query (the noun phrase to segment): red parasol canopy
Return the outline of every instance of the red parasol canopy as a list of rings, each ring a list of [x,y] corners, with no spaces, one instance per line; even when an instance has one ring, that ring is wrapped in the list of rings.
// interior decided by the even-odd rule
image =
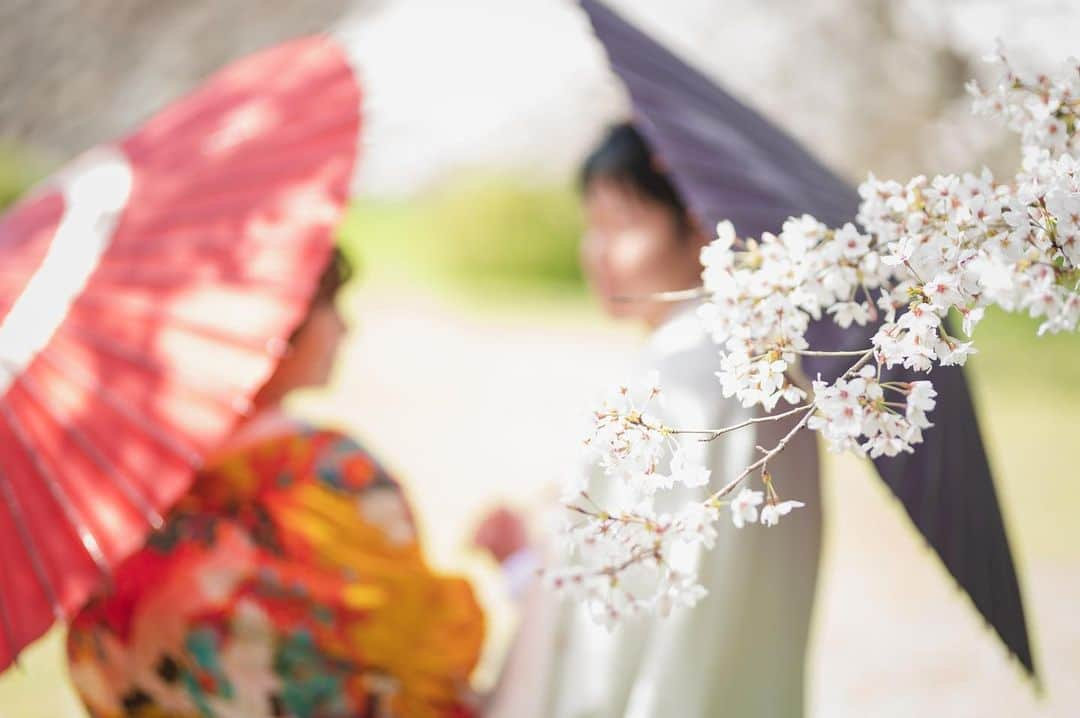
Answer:
[[[58,618],[69,617],[108,576],[110,568],[137,549],[168,507],[186,490],[202,457],[223,439],[275,366],[290,333],[303,316],[332,244],[333,232],[345,204],[358,153],[361,89],[344,52],[331,38],[316,35],[276,47],[230,65],[189,96],[164,110],[136,133],[112,145],[95,148],[51,178],[0,219],[0,670]]]

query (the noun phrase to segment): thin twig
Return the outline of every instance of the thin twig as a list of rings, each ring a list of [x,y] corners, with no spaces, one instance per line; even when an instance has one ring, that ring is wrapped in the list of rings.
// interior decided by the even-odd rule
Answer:
[[[688,289],[639,295],[614,295],[609,298],[613,301],[627,303],[650,302],[676,302],[707,297],[709,292],[702,286]]]
[[[711,441],[725,434],[759,423],[779,420],[808,409],[812,408],[812,404],[804,404],[779,414],[772,414],[762,417],[754,417],[733,425],[718,429],[692,430],[668,429],[667,433],[679,435],[684,434],[703,434],[707,437],[699,440],[704,442]]]
[[[844,351],[828,351],[806,350],[791,350],[783,349],[782,353],[790,352],[800,356],[822,357],[861,356],[869,350],[867,349]]]
[[[711,503],[727,495],[755,470],[763,466],[773,457],[782,451],[794,435],[804,428],[809,419],[813,415],[813,411],[807,411],[800,421],[770,450],[760,459],[747,467],[744,471],[726,485],[708,497],[705,503]],[[813,409],[817,405],[811,405],[808,409]]]

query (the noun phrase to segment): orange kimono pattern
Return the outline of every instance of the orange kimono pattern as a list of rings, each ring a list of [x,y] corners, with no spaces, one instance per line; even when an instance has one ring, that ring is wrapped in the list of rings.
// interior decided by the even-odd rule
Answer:
[[[194,487],[144,549],[119,568],[109,593],[88,605],[74,620],[67,639],[72,679],[94,718],[353,718],[359,716],[470,717],[467,682],[478,657],[483,635],[483,615],[466,582],[433,574],[423,559],[408,506],[399,487],[358,444],[335,432],[299,430],[226,454],[199,476]]]

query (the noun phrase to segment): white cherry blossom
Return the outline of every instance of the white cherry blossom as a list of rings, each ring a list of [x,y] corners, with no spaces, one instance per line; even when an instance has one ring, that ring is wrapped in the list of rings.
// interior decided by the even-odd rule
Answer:
[[[766,526],[774,526],[778,524],[781,517],[787,515],[795,508],[801,508],[805,506],[803,502],[791,500],[780,502],[771,502],[762,508],[760,515],[760,523]]]
[[[758,518],[758,507],[763,501],[763,492],[743,488],[730,505],[733,523],[736,528],[743,528],[746,523],[755,523]]]

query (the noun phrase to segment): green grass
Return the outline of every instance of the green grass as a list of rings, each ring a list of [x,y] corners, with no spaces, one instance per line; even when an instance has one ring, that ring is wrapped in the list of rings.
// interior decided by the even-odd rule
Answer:
[[[17,199],[38,179],[42,176],[43,166],[30,152],[12,143],[0,140],[0,211],[5,209]]]
[[[341,244],[362,268],[363,272],[377,279],[412,280],[458,292],[501,295],[509,292],[582,293],[583,281],[576,251],[583,227],[576,197],[568,187],[536,186],[512,178],[476,177],[434,194],[406,202],[358,202],[350,208],[340,228]]]
[[[1024,315],[992,311],[974,332],[978,354],[969,361],[968,369],[1006,520],[1014,530],[1014,544],[1022,557],[1076,561],[1080,527],[1075,520],[1073,507],[1080,504],[1080,470],[1076,465],[1074,448],[1080,426],[1080,333],[1035,336],[1039,322]]]
[[[1080,333],[1066,333],[1037,337],[1038,321],[1021,314],[1011,314],[998,310],[990,311],[974,333],[975,344],[979,353],[969,361],[969,368],[976,381],[997,387],[1008,387],[1051,402],[1063,401],[1067,398],[1080,396]]]

